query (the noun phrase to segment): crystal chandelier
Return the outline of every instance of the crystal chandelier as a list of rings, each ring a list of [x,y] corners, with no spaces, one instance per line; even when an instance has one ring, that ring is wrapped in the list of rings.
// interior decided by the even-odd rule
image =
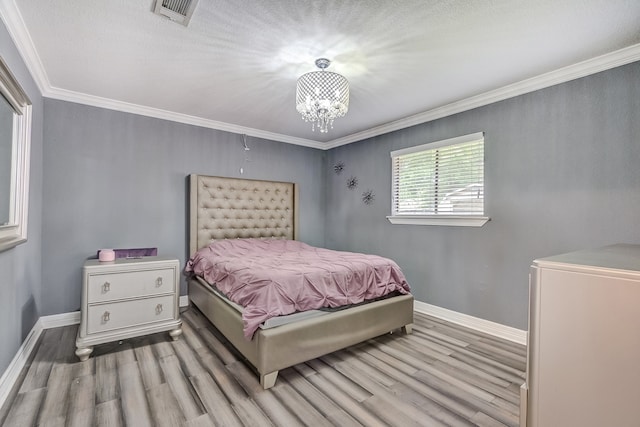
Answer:
[[[306,122],[311,122],[313,132],[317,126],[321,133],[327,133],[329,125],[333,129],[333,122],[335,118],[344,116],[348,112],[349,100],[349,84],[346,78],[339,74],[325,70],[330,64],[330,60],[323,58],[315,60],[316,66],[322,70],[306,73],[297,80],[296,108]]]

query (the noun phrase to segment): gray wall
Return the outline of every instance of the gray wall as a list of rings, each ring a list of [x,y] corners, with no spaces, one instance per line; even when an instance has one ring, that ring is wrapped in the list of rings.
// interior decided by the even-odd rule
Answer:
[[[319,150],[247,137],[249,161],[245,162],[245,153],[240,135],[57,100],[44,99],[44,130],[43,273],[47,285],[43,287],[43,315],[77,311],[80,306],[82,263],[100,248],[158,247],[159,255],[179,257],[183,267],[187,256],[187,176],[191,173],[296,182],[300,188],[300,240],[315,245],[324,246],[325,153]],[[183,279],[182,294],[187,294]]]
[[[28,212],[28,241],[12,249],[0,253],[0,377],[6,369],[26,336],[42,313],[41,286],[41,241],[42,225],[41,216],[42,196],[43,106],[40,92],[28,71],[8,33],[4,24],[0,20],[0,55],[5,61],[32,102],[32,123],[30,177],[30,192]]]
[[[325,152],[286,144],[249,138],[250,162],[245,162],[240,135],[49,99],[44,101],[2,24],[0,27],[0,52],[33,101],[33,119],[28,242],[0,255],[0,373],[4,371],[39,316],[76,311],[80,305],[82,261],[104,247],[158,246],[160,254],[175,256],[184,264],[187,254],[187,174],[196,173],[239,177],[241,165],[247,178],[293,181],[301,185],[301,240],[315,245],[382,254],[394,258],[404,270],[419,300],[526,330],[528,266],[533,258],[621,241],[640,244],[640,227],[636,226],[640,205],[640,62],[380,137]],[[477,131],[486,131],[486,205],[492,221],[481,228],[390,225],[385,217],[390,211],[390,151]],[[366,207],[359,197],[367,188],[375,191],[374,203]],[[357,190],[346,189],[346,179],[353,174],[360,180]],[[331,166],[340,159],[347,166],[340,176],[331,172]]]
[[[394,258],[403,269],[418,300],[518,328],[527,330],[528,270],[532,259],[568,251],[620,242],[640,243],[640,62],[629,65],[403,130],[331,150],[327,158],[328,168],[340,160],[346,164],[342,175],[329,173],[327,179],[326,243],[327,247],[380,254]],[[492,220],[481,228],[392,225],[384,217],[390,214],[391,163],[389,151],[480,131],[485,131],[485,150],[486,210]],[[366,207],[359,198],[365,189],[375,190],[375,203]],[[354,192],[347,189],[346,180],[351,174],[359,178],[359,186]]]

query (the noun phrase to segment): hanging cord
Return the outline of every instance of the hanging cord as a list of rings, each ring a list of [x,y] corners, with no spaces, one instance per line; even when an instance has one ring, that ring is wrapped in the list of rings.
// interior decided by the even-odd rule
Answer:
[[[247,145],[246,139],[246,135],[243,135],[243,141],[245,153],[245,160],[249,161],[248,160],[248,153],[246,152],[250,151],[250,149]]]
[[[246,162],[250,162],[251,160],[249,157],[249,151],[251,151],[251,149],[247,144],[247,135],[242,135],[242,142],[244,145],[244,161]]]
[[[244,157],[244,162],[240,169],[240,174],[244,174],[244,164],[251,161],[249,155],[250,149],[247,144],[246,137],[243,133],[242,137],[243,137]]]

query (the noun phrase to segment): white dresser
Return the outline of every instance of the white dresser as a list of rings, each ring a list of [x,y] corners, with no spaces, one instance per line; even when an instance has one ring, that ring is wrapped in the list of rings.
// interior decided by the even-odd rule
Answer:
[[[158,257],[144,257],[135,259],[118,259],[112,262],[86,261],[83,270],[81,322],[76,341],[76,355],[83,361],[89,357],[93,350],[94,345],[168,330],[174,340],[178,338],[182,332],[179,316],[179,287],[180,267],[178,259]]]
[[[526,419],[528,427],[578,426],[582,427],[625,426],[640,427],[640,245],[628,245],[620,244],[592,250],[586,250],[537,260],[532,264],[530,280],[530,302],[527,382],[524,390],[527,394]]]

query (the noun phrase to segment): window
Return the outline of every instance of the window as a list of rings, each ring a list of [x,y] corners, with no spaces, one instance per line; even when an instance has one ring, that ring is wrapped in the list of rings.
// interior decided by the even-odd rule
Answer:
[[[387,218],[394,224],[445,225],[480,226],[488,221],[484,211],[484,133],[477,133],[391,152],[392,164],[392,215]]]

